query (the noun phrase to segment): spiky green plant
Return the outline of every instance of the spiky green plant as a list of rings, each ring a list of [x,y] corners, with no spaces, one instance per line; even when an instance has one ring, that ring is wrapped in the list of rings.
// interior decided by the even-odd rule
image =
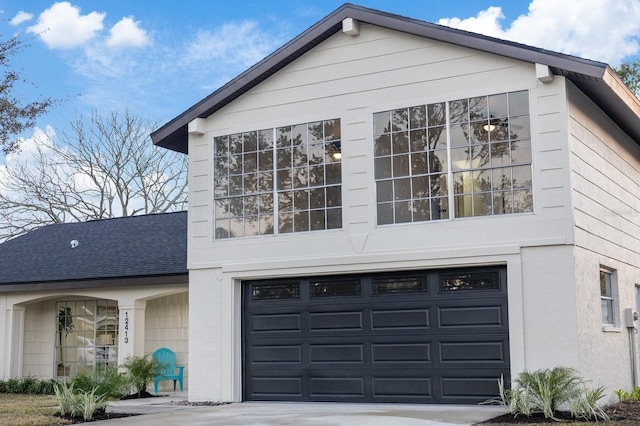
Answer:
[[[606,413],[597,405],[598,401],[604,397],[604,388],[589,390],[575,370],[564,367],[558,367],[551,369],[543,369],[532,372],[522,372],[514,382],[512,389],[507,389],[502,376],[498,381],[499,397],[485,403],[495,403],[508,407],[510,413],[516,417],[520,415],[529,416],[536,414],[541,414],[546,418],[557,420],[556,413],[561,406],[569,406],[572,417],[587,419],[607,419]]]
[[[73,412],[75,399],[74,398],[73,388],[74,386],[72,382],[61,381],[54,385],[54,391],[59,407],[61,416],[64,416]]]
[[[94,414],[98,411],[106,409],[108,404],[104,394],[97,394],[97,388],[95,388],[90,391],[81,391],[73,395],[73,400],[71,414],[73,416],[81,416],[85,421],[89,421],[93,419]]]

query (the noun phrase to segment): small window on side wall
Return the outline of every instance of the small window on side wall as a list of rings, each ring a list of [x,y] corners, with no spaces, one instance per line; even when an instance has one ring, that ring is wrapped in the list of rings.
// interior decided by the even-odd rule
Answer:
[[[600,267],[600,293],[602,320],[602,325],[611,327],[616,325],[615,306],[616,283],[615,270]]]

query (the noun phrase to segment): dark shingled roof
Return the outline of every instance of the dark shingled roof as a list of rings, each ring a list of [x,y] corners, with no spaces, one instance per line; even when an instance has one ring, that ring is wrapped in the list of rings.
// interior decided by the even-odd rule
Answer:
[[[640,145],[640,102],[624,84],[607,64],[500,39],[434,24],[346,3],[298,36],[151,134],[153,143],[164,148],[188,154],[188,123],[197,118],[207,118],[322,42],[342,30],[342,20],[347,18],[403,32],[520,60],[549,66],[553,74],[565,76],[598,105],[618,125]]]
[[[177,212],[91,221],[87,222],[55,224],[40,228],[0,244],[0,291],[11,284],[24,284],[84,280],[97,280],[152,276],[187,274],[187,212]],[[74,239],[79,243],[74,249],[71,243]]]

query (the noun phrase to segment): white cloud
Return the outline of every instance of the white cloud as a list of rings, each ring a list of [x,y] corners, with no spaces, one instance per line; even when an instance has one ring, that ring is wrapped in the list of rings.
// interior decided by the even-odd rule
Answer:
[[[36,34],[51,48],[55,48],[66,49],[81,46],[95,37],[103,28],[103,21],[106,15],[105,13],[92,12],[86,15],[81,15],[79,7],[73,6],[68,2],[57,2],[40,14],[37,24],[29,27],[26,31]]]
[[[444,18],[437,22],[440,24],[488,35],[608,63],[616,67],[627,57],[637,54],[640,50],[640,3],[636,0],[582,0],[578,2],[572,2],[556,0],[532,0],[527,14],[522,15],[515,19],[507,29],[502,27],[503,14],[501,8],[491,7],[474,17],[464,19],[454,18]]]
[[[276,47],[275,43],[278,43],[273,36],[261,30],[256,22],[247,21],[236,23],[228,23],[213,32],[203,30],[199,31],[195,39],[187,48],[187,56],[194,61],[222,61],[227,65],[236,65],[242,67],[248,67],[262,59]]]
[[[120,47],[142,47],[150,43],[150,39],[145,30],[140,28],[138,21],[134,21],[132,17],[124,17],[109,30],[110,35],[106,42],[107,46],[119,48]]]
[[[33,14],[22,11],[19,11],[9,22],[11,26],[16,26],[22,23],[30,20],[33,18]]]

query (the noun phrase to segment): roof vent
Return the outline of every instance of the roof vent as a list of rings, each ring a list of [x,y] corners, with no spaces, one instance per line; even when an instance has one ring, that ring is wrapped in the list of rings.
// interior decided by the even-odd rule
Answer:
[[[70,244],[71,248],[76,248],[79,244],[78,240],[71,240]]]

